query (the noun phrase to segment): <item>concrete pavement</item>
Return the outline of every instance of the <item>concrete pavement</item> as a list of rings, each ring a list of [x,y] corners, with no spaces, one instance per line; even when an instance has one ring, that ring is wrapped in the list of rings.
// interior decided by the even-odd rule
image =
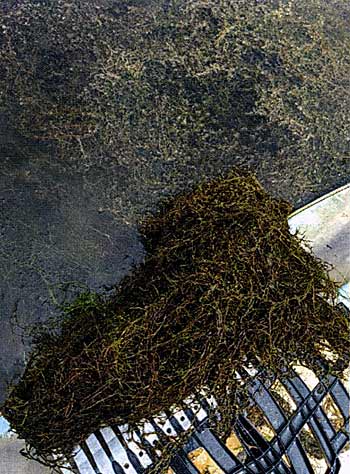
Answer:
[[[24,441],[14,438],[0,438],[0,474],[50,474],[51,470],[42,465],[37,462],[26,459],[25,457],[19,454],[19,451],[24,448]]]

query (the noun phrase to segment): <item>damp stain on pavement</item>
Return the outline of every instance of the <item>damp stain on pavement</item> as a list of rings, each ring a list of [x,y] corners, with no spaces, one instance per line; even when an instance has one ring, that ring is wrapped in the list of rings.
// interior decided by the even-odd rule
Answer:
[[[0,290],[0,403],[5,399],[7,383],[23,371],[26,354],[30,349],[30,341],[24,328],[57,312],[54,302],[60,303],[81,291],[84,286],[99,292],[117,283],[136,264],[142,260],[144,252],[135,227],[117,219],[106,207],[109,199],[108,192],[112,183],[120,182],[120,190],[126,183],[118,165],[110,165],[107,172],[98,168],[87,170],[82,166],[80,171],[65,163],[56,161],[51,150],[41,150],[33,144],[21,142],[11,145],[11,132],[3,121],[0,135],[2,139],[0,146],[0,204],[1,208],[0,229],[0,265],[1,269]]]

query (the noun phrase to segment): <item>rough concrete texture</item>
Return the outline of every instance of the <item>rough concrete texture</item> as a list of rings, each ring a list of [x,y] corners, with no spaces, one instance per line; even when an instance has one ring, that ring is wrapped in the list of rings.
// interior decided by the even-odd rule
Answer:
[[[24,456],[19,455],[19,451],[24,448],[24,443],[22,440],[10,438],[0,439],[0,474],[49,474],[51,470],[41,465],[37,462],[26,459]]]

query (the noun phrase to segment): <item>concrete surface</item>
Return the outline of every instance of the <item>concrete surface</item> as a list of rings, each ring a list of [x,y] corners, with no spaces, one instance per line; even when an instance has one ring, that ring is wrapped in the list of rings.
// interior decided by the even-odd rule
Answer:
[[[297,228],[299,233],[305,237],[311,244],[314,252],[318,257],[334,266],[330,273],[335,280],[342,284],[350,281],[350,183],[340,189],[325,196],[319,199],[315,202],[293,213],[289,220],[290,228],[293,233]]]
[[[17,439],[8,438],[0,439],[0,474],[49,474],[51,470],[41,465],[37,462],[26,459],[23,455],[19,455],[19,451],[24,448],[24,441]]]

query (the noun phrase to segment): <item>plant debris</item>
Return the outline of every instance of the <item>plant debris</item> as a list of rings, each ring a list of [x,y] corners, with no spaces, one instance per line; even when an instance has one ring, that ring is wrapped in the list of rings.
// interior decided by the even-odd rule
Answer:
[[[75,446],[98,428],[116,423],[133,425],[160,412],[169,413],[171,406],[181,406],[182,400],[206,386],[217,401],[221,417],[216,426],[217,433],[228,432],[234,417],[241,408],[237,401],[237,393],[244,398],[244,390],[233,375],[246,364],[259,365],[280,375],[294,363],[304,364],[319,372],[318,359],[326,349],[334,355],[327,360],[329,373],[340,374],[337,361],[348,360],[349,324],[345,314],[336,305],[337,285],[328,276],[328,265],[302,247],[300,236],[290,234],[287,219],[292,209],[289,204],[266,193],[255,176],[242,169],[233,168],[229,174],[198,186],[192,192],[165,199],[158,212],[139,223],[142,239],[148,253],[143,263],[121,282],[113,295],[108,297],[85,293],[65,310],[60,319],[59,331],[37,328],[35,346],[22,379],[12,390],[2,409],[4,414],[20,437],[25,439],[32,457],[53,466],[52,453],[68,457]]]

